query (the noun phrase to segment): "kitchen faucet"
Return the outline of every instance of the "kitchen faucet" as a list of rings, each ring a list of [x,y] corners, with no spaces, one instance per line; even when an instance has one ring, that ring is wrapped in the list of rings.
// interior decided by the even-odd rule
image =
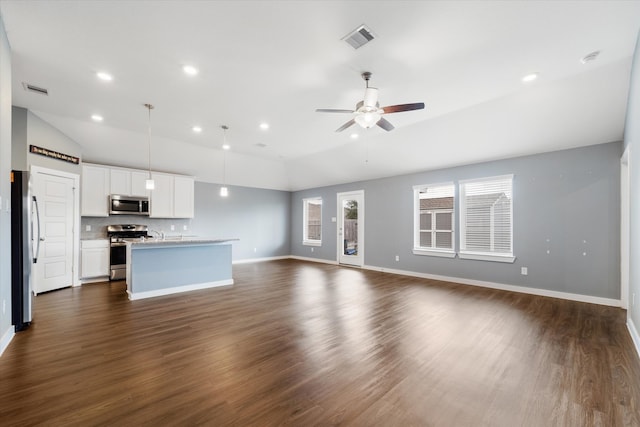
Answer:
[[[163,240],[165,239],[165,235],[164,231],[159,231],[151,229],[147,231],[150,233],[156,233],[158,239],[159,237],[162,241]]]

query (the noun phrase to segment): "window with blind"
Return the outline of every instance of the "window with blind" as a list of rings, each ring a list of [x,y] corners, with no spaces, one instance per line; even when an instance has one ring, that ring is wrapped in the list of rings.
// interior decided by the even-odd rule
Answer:
[[[322,202],[322,198],[309,198],[307,199],[303,199],[303,245],[316,246],[321,246],[321,239],[322,223],[321,225]]]
[[[455,238],[454,215],[455,187],[453,183],[446,183],[442,184],[414,186],[414,246],[413,253],[419,255],[427,255],[447,257],[455,257]]]
[[[460,258],[507,262],[512,262],[516,259],[513,255],[513,228],[512,189],[513,175],[480,179],[460,181],[459,195],[460,199]]]

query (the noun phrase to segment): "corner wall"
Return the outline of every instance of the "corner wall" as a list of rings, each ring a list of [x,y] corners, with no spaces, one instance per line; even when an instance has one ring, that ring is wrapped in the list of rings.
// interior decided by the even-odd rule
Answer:
[[[12,121],[12,168],[18,170],[30,170],[31,166],[36,166],[81,175],[81,164],[75,164],[30,153],[29,146],[34,145],[80,158],[82,157],[82,147],[76,142],[37,115],[24,108],[14,106],[12,110],[13,114]]]
[[[636,196],[640,193],[640,122],[638,118],[640,114],[640,34],[636,44],[632,68],[625,129],[625,137],[624,144],[629,150],[628,162],[629,166],[629,192],[630,196],[629,205],[630,212],[629,217],[630,237],[629,258],[629,293],[628,326],[640,356],[640,337],[638,333],[640,326],[640,197]]]
[[[615,306],[620,299],[620,162],[622,143],[616,142],[580,148],[355,183],[293,192],[291,220],[292,255],[336,262],[337,255],[336,223],[331,220],[338,215],[336,192],[365,190],[365,266],[414,274],[441,276],[491,284],[513,285],[524,290],[540,289],[542,294],[562,293],[589,297],[581,299]],[[495,262],[432,257],[413,254],[413,186],[471,179],[513,174],[514,252],[517,260],[512,264]],[[302,198],[323,197],[322,226],[322,247],[302,246]],[[459,204],[456,200],[456,230],[459,218]],[[528,267],[528,276],[521,275],[521,267]]]
[[[11,310],[11,219],[9,210],[11,189],[10,179],[12,146],[11,148],[12,111],[11,52],[4,26],[0,15],[0,355],[12,339],[14,330],[11,320],[12,315]]]

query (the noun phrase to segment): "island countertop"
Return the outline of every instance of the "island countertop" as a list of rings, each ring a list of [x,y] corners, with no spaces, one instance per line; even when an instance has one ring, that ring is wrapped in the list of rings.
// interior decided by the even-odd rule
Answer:
[[[143,240],[132,240],[124,239],[125,242],[136,248],[159,246],[180,245],[212,244],[227,243],[240,240],[237,238],[213,238],[193,236],[169,236],[164,238],[147,238]]]

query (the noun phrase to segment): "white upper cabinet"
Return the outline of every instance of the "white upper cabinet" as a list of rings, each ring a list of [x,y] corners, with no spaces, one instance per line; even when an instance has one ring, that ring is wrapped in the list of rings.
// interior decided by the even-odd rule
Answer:
[[[109,215],[109,210],[108,197],[110,193],[110,168],[98,165],[82,164],[81,191],[81,216],[106,217]]]
[[[151,173],[155,183],[155,188],[151,193],[150,201],[151,209],[150,216],[158,218],[193,218],[194,214],[194,180],[192,177],[173,175],[158,173]]]
[[[109,215],[109,194],[139,197],[149,197],[150,203],[150,217],[159,218],[194,218],[194,177],[155,172],[150,172],[155,184],[155,189],[151,191],[146,190],[146,180],[149,175],[148,171],[88,164],[83,164],[81,190],[82,201],[81,216],[101,216],[105,217]]]
[[[170,218],[174,217],[173,209],[174,205],[174,179],[173,175],[152,172],[152,178],[155,184],[155,188],[151,191],[150,202],[150,217],[161,218]]]
[[[110,193],[118,195],[130,195],[131,189],[131,172],[123,169],[111,169],[110,174]]]
[[[179,218],[194,218],[194,180],[192,177],[180,176],[174,176],[174,217]]]
[[[144,197],[149,197],[149,192],[146,188],[146,180],[150,174],[145,171],[131,171],[131,196]]]
[[[145,181],[148,176],[148,172],[143,171],[118,168],[111,168],[110,189],[112,194],[141,197],[149,197],[149,193],[145,186]]]

